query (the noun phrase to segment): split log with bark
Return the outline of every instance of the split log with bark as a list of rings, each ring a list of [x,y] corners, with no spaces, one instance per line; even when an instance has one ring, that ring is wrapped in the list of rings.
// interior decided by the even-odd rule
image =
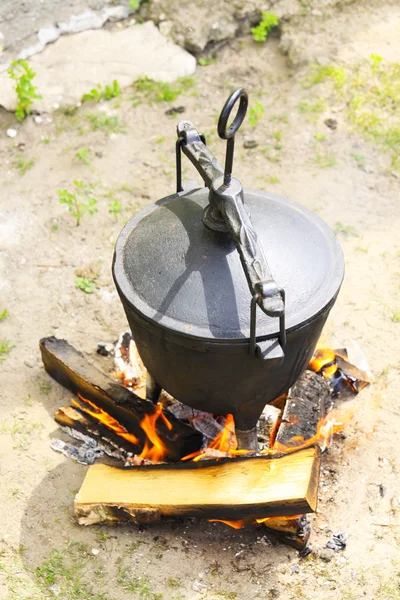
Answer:
[[[101,464],[91,466],[74,502],[75,514],[79,524],[86,525],[97,523],[110,524],[126,521],[140,523],[153,521],[166,517],[197,517],[220,520],[259,519],[271,516],[292,516],[316,511],[320,461],[320,451],[318,447],[311,447],[279,457],[240,457],[200,462],[153,465],[120,469]]]

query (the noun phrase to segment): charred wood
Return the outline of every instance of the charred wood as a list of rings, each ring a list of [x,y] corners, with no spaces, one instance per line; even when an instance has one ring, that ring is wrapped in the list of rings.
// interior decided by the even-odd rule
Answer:
[[[321,376],[313,372],[306,370],[292,388],[289,392],[285,407],[282,416],[282,421],[280,425],[276,436],[275,443],[278,448],[285,447],[294,447],[305,441],[314,437],[317,432],[319,423],[322,418],[330,407],[331,401],[331,390],[328,382]]]
[[[268,519],[262,525],[262,526],[267,536],[268,537],[290,546],[298,550],[303,550],[307,546],[311,533],[311,529],[309,521],[306,515],[302,515],[291,519],[277,517]]]
[[[138,451],[138,447],[136,447],[94,419],[84,414],[78,409],[69,406],[65,406],[57,410],[55,414],[55,420],[65,432],[75,439],[82,439],[88,437],[96,441],[99,445],[103,446],[106,454],[124,461],[128,460],[134,453]]]
[[[50,337],[40,340],[40,348],[45,369],[59,383],[73,392],[90,401],[116,419],[128,432],[134,435],[139,439],[140,447],[144,447],[145,433],[139,425],[146,415],[152,415],[156,409],[152,402],[141,399],[135,394],[113,380],[87,361],[83,354],[71,346],[67,341]],[[173,461],[200,449],[202,442],[202,435],[164,409],[164,415],[172,426],[169,430],[165,419],[158,419],[156,425],[158,435],[167,449],[166,458]]]

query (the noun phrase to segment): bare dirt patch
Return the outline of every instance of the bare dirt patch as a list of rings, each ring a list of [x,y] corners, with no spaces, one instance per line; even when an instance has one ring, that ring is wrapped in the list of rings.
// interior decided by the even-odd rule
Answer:
[[[0,142],[2,192],[0,214],[0,314],[4,308],[10,314],[0,322],[0,338],[13,345],[1,364],[0,490],[0,596],[12,600],[24,598],[168,599],[339,598],[399,598],[399,433],[400,414],[397,397],[400,381],[398,356],[399,326],[399,180],[389,152],[375,141],[363,138],[342,104],[332,93],[321,103],[322,84],[303,87],[310,68],[291,72],[274,39],[261,46],[244,38],[224,48],[215,63],[199,68],[194,80],[173,102],[155,102],[133,88],[107,103],[86,104],[74,114],[55,114],[52,123],[36,123],[29,117],[12,141],[4,136]],[[243,131],[259,144],[253,149],[236,148],[235,171],[245,186],[276,191],[313,209],[337,231],[344,250],[347,270],[344,285],[325,332],[335,346],[354,339],[364,350],[374,373],[374,384],[351,402],[356,412],[343,438],[337,438],[324,460],[319,510],[313,521],[313,546],[323,546],[333,531],[344,530],[349,534],[348,548],[327,563],[313,555],[302,561],[289,547],[269,547],[260,529],[232,530],[219,523],[175,522],[139,528],[81,528],[71,520],[73,498],[84,477],[85,468],[51,451],[48,441],[58,430],[52,415],[60,405],[68,403],[68,393],[48,378],[39,362],[38,339],[55,333],[94,357],[97,341],[112,340],[127,324],[110,275],[113,246],[123,224],[142,206],[174,191],[174,146],[177,117],[166,116],[165,110],[180,105],[220,157],[224,148],[216,133],[216,118],[229,92],[240,84],[248,89],[253,109],[257,100],[264,109]],[[74,190],[74,179],[83,182],[97,202],[97,214],[85,214],[79,226],[58,200],[58,189]],[[76,277],[93,280],[92,294],[76,288]],[[13,116],[2,111],[0,121],[2,131],[15,122]],[[351,71],[354,64],[349,57],[343,67]],[[185,163],[185,178],[195,175]],[[76,155],[85,148],[87,162]],[[121,209],[109,213],[116,200]],[[20,164],[30,163],[24,174]]]

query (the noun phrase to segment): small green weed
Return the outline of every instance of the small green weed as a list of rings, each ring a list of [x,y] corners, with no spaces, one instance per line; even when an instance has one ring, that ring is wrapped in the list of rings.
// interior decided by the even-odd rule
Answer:
[[[37,88],[33,83],[36,74],[25,60],[21,59],[13,61],[8,71],[9,76],[16,82],[15,89],[18,100],[17,106],[15,114],[18,121],[23,122],[26,117],[31,113],[30,109],[35,99],[40,99],[43,97],[36,92]]]
[[[211,57],[199,57],[197,61],[200,66],[207,66],[215,62],[216,58],[215,56]]]
[[[336,222],[333,229],[335,234],[337,234],[341,233],[346,235],[347,236],[359,237],[359,234],[356,229],[352,226],[347,226],[345,225],[341,222]]]
[[[362,154],[356,153],[352,153],[352,156],[356,162],[358,167],[360,168],[364,168],[366,164],[366,157]]]
[[[86,293],[87,294],[92,294],[94,290],[94,284],[95,286],[94,280],[86,278],[81,277],[77,277],[75,280],[75,285],[76,289],[78,289]]]
[[[391,317],[392,322],[396,323],[400,323],[400,311],[398,310],[396,310],[392,312]]]
[[[263,11],[259,25],[251,29],[252,36],[255,41],[260,43],[266,40],[270,32],[273,28],[278,26],[279,22],[278,18],[275,14],[268,11]]]
[[[332,167],[336,165],[336,158],[334,154],[329,152],[317,152],[317,154],[315,158],[315,164],[320,167],[323,168],[327,168]]]
[[[84,214],[89,213],[87,214],[92,215],[99,211],[96,208],[97,201],[91,194],[92,190],[91,186],[84,184],[82,181],[74,180],[74,190],[71,192],[66,189],[62,189],[58,190],[59,200],[60,204],[66,204],[70,213],[76,220],[77,227],[79,226]]]
[[[319,142],[322,142],[326,140],[326,136],[324,134],[316,133],[314,135],[314,139]]]
[[[10,491],[12,498],[16,500],[20,499],[20,498],[22,494],[22,490],[19,488],[11,488]]]
[[[46,395],[47,396],[50,392],[52,388],[51,384],[50,382],[46,380],[43,380],[39,382],[39,390],[42,395]]]
[[[46,145],[48,145],[49,144],[51,140],[50,141],[50,137],[46,136],[42,136],[41,138],[41,142]]]
[[[119,84],[117,80],[113,80],[112,85],[106,85],[103,89],[99,83],[96,88],[92,88],[89,92],[83,95],[81,100],[83,104],[84,103],[90,101],[98,102],[102,100],[109,101],[114,98],[120,96],[121,90]]]
[[[21,176],[25,175],[26,172],[33,167],[36,161],[35,157],[29,160],[25,160],[22,154],[20,153],[19,153],[16,155],[17,159],[13,164],[13,166],[19,170]]]
[[[101,529],[98,529],[95,534],[96,540],[99,544],[103,544],[110,538],[109,533]]]
[[[108,209],[108,213],[114,215],[115,221],[117,221],[122,208],[122,204],[116,199],[115,199],[109,204]]]
[[[9,317],[9,313],[7,309],[3,309],[0,313],[0,321],[3,320],[4,320]]]
[[[166,583],[166,584],[168,587],[177,588],[182,586],[182,583],[180,579],[171,576],[167,578]]]
[[[89,156],[91,152],[89,149],[83,148],[79,148],[75,154],[76,159],[77,158],[83,163],[88,166],[92,163],[91,162],[89,158]]]
[[[275,184],[280,183],[280,179],[276,176],[272,175],[268,177],[267,177],[266,181],[271,184]]]
[[[129,6],[132,12],[133,13],[137,12],[138,8],[139,10],[140,5],[148,1],[146,0],[130,0],[129,2]]]
[[[298,109],[301,114],[316,113],[321,113],[325,111],[327,107],[326,101],[322,99],[316,99],[314,102],[310,103],[305,102],[301,102],[297,104]]]
[[[36,401],[29,393],[25,398],[24,401],[24,406],[29,407],[34,405]]]
[[[108,133],[123,133],[126,129],[119,122],[118,115],[108,115],[104,112],[99,112],[98,114],[94,114],[90,113],[84,115],[84,119],[89,123],[91,132],[92,131],[102,130]],[[85,133],[82,129],[80,133]]]
[[[10,353],[11,349],[15,346],[11,342],[6,339],[2,339],[4,340],[0,340],[0,362],[4,361],[6,356]]]
[[[252,127],[256,127],[256,126],[261,118],[263,117],[264,113],[264,108],[263,104],[259,101],[255,101],[253,105],[250,107],[249,112],[248,120]]]
[[[179,79],[174,83],[159,82],[146,77],[138,79],[134,82],[133,87],[134,92],[136,92],[134,100],[138,101],[136,94],[145,99],[151,102],[172,102],[180,95],[194,86],[195,80],[190,77],[183,77]]]
[[[324,82],[329,79],[334,81],[335,84],[338,88],[343,87],[346,81],[346,73],[343,67],[337,67],[333,65],[323,65],[315,64],[313,67],[312,72],[307,76],[306,80],[302,82],[302,87],[307,88]]]

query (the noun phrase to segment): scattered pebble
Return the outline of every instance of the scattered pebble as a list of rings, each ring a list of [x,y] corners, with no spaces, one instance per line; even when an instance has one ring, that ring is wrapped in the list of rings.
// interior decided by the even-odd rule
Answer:
[[[55,597],[58,597],[61,592],[61,589],[59,585],[55,584],[54,584],[48,588],[50,589],[50,590]]]
[[[91,553],[95,556],[97,556],[100,552],[100,550],[95,548],[92,548]]]
[[[326,548],[332,549],[334,551],[338,551],[342,550],[346,547],[347,543],[348,536],[347,533],[338,531],[340,532],[335,533],[332,537],[326,544]]]
[[[333,550],[330,548],[323,548],[320,553],[320,558],[326,562],[330,562],[333,558],[335,554],[334,550]]]
[[[34,368],[35,366],[35,365],[34,361],[30,360],[26,359],[28,360],[24,360],[25,367],[26,366],[30,368]]]
[[[16,129],[10,128],[6,130],[6,135],[11,138],[15,138],[17,135],[18,131]]]
[[[337,127],[338,123],[336,119],[331,118],[327,118],[324,122],[327,127],[333,130],[335,130]]]
[[[167,116],[171,116],[185,112],[185,107],[183,106],[179,106],[177,107],[173,107],[169,109],[166,110],[165,113]]]
[[[43,120],[41,116],[39,115],[35,115],[33,118],[35,123],[37,124],[41,124]]]
[[[253,138],[248,136],[245,136],[243,145],[245,149],[250,149],[254,148],[258,146],[258,142]]]
[[[207,585],[197,580],[195,580],[192,585],[192,589],[197,592],[201,593],[205,591],[207,589]]]
[[[298,564],[294,564],[290,566],[291,572],[292,574],[297,573],[301,572],[300,571],[300,568]]]
[[[381,497],[383,498],[385,496],[387,492],[387,488],[381,484],[379,486],[379,492]]]

